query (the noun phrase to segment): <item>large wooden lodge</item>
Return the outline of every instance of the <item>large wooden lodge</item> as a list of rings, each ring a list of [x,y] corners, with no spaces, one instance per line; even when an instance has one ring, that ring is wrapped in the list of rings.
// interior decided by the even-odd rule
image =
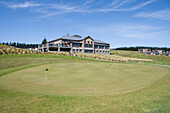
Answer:
[[[69,34],[68,34],[64,36],[55,40],[50,41],[45,44],[39,45],[38,49],[40,50],[38,51],[51,52],[66,52],[81,53],[85,53],[102,54],[110,54],[110,44],[108,43],[102,42],[104,41],[96,40],[92,39],[90,36],[84,37],[82,37],[78,35],[69,36]]]

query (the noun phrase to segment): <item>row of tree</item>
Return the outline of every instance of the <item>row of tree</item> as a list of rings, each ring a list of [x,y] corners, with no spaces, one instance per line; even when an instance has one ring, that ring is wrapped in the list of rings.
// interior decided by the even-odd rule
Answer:
[[[28,44],[24,43],[12,42],[7,43],[9,42],[4,43],[6,42],[1,43],[3,44],[16,47],[19,48],[37,48],[39,44]]]
[[[16,47],[19,48],[26,48],[24,49],[29,48],[38,48],[38,45],[40,44],[29,44],[16,42],[5,42],[1,43],[3,44]],[[47,39],[45,37],[42,42],[42,44],[46,44],[47,43]]]
[[[148,47],[142,46],[139,46],[135,47],[121,47],[114,49],[117,50],[125,50],[138,51],[138,49],[145,49],[146,48],[152,50],[161,50],[170,51],[170,48],[164,47]]]

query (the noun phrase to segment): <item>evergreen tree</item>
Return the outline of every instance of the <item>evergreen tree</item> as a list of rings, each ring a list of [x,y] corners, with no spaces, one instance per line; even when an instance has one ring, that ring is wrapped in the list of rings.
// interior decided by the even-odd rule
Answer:
[[[46,44],[47,42],[46,36],[42,42],[42,44]]]
[[[16,47],[16,42],[13,43],[14,47]]]

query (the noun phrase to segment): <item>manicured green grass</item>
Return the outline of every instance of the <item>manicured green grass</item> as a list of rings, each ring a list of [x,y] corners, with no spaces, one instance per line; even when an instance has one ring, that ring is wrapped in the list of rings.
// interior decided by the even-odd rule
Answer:
[[[95,62],[91,63],[87,63],[83,61],[74,61],[74,63],[69,62],[67,63],[59,63],[47,65],[39,66],[31,68],[25,69],[12,73],[0,78],[0,85],[6,89],[15,90],[23,92],[39,94],[64,96],[77,96],[81,95],[85,96],[92,95],[106,95],[110,94],[111,95],[121,93],[130,92],[135,90],[140,89],[149,85],[163,77],[168,73],[168,70],[164,68],[158,67],[149,66],[132,64],[121,64],[115,63],[111,65],[107,63],[97,63]],[[47,73],[46,69],[50,69]]]
[[[63,113],[72,112],[96,112],[100,113],[109,112],[125,112],[129,113],[134,112],[138,113],[141,112],[166,113],[170,112],[170,101],[169,103],[170,95],[170,68],[163,68],[159,67],[135,64],[111,63],[112,67],[110,69],[110,63],[105,62],[101,62],[94,60],[90,60],[81,58],[47,55],[12,55],[8,56],[0,56],[0,63],[4,63],[0,67],[0,75],[2,76],[0,86],[0,112],[42,112],[65,112]],[[35,73],[37,69],[41,68],[45,69],[49,65],[49,77],[44,79],[49,80],[56,82],[61,82],[67,80],[66,84],[62,84],[68,86],[65,88],[75,89],[72,87],[82,87],[78,90],[83,94],[77,94],[78,89],[71,93],[66,93],[63,95],[60,91],[60,96],[57,91],[53,94],[49,92],[36,93],[37,91],[37,85],[45,83],[51,84],[49,81],[43,82],[43,78],[40,77],[44,70],[40,71],[34,76],[30,74]],[[114,88],[127,87],[132,85],[136,86],[140,88],[138,89],[130,86],[131,92],[118,92],[120,93],[110,92],[109,94],[102,92]],[[77,72],[77,64],[79,67],[84,66],[87,70],[88,75],[78,76],[81,72]],[[56,66],[58,70],[64,71],[63,76],[54,77],[52,73],[56,71]],[[91,93],[89,96],[82,88],[95,89],[101,92],[93,92],[91,89]],[[30,85],[32,86],[30,91],[28,91],[29,85],[27,86],[23,83],[32,82]],[[14,82],[21,82],[20,86],[14,87]],[[66,71],[71,71],[72,75],[74,79],[69,76]],[[96,70],[100,69],[100,72],[94,76],[95,68]],[[55,90],[54,82],[49,88],[52,86]],[[48,90],[48,86],[44,85],[44,88]],[[19,89],[19,87],[22,87],[26,89]],[[29,77],[26,72],[27,72],[31,75]],[[116,81],[120,81],[121,83],[116,83]],[[4,69],[6,73],[2,72]],[[23,70],[25,73],[21,74]],[[88,64],[92,64],[87,67]],[[34,71],[32,73],[30,69]],[[14,81],[11,81],[13,77]],[[129,83],[128,80],[132,80]],[[143,87],[139,87],[139,86],[143,85]],[[35,91],[31,90],[35,88]],[[109,75],[111,77],[109,80]],[[100,95],[102,93],[105,95]],[[66,70],[63,68],[66,67]],[[15,63],[15,65],[11,64]],[[86,70],[82,70],[83,72]],[[115,73],[117,73],[118,77]],[[37,78],[35,77],[37,74]],[[115,86],[112,84],[116,84]],[[35,80],[38,79],[39,81]]]

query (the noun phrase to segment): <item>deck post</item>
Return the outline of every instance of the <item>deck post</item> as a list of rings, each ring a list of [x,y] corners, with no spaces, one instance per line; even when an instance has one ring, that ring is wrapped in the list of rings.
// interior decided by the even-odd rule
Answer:
[[[84,53],[84,41],[83,39],[82,48],[82,53]]]

